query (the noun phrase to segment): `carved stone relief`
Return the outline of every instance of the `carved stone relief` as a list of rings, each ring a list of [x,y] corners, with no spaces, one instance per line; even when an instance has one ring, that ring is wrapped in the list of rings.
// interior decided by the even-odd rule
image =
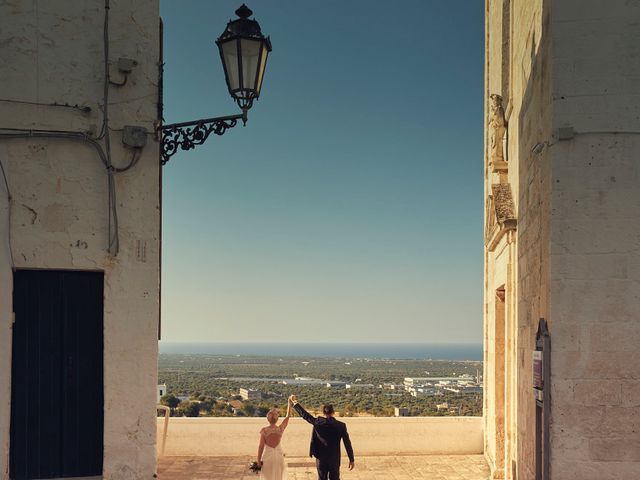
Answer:
[[[487,197],[486,206],[485,244],[489,251],[493,251],[500,240],[505,233],[511,230],[515,230],[517,226],[517,221],[511,188],[509,183],[491,184],[492,194]]]

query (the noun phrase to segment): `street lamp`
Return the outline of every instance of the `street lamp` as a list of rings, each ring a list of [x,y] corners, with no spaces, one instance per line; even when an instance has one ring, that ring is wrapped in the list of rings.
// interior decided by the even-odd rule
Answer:
[[[231,95],[243,111],[247,110],[252,107],[253,100],[259,97],[266,65],[268,53],[272,50],[270,39],[262,35],[260,27],[257,21],[247,18],[252,15],[252,11],[244,4],[235,12],[240,19],[228,23],[227,27],[217,41],[225,73],[226,82]]]
[[[239,18],[228,23],[226,29],[216,41],[219,49],[229,93],[242,110],[242,114],[164,125],[160,127],[162,165],[166,164],[170,158],[178,149],[189,150],[204,143],[211,133],[222,135],[228,129],[237,125],[239,119],[246,125],[248,110],[252,107],[254,99],[258,99],[261,91],[268,54],[272,49],[269,37],[264,36],[257,21],[249,18],[253,12],[244,4],[234,12]]]

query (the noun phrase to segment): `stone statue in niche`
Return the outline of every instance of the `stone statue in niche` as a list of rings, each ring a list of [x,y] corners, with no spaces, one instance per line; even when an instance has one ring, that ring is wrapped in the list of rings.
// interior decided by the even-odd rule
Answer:
[[[489,155],[489,162],[494,165],[498,165],[506,161],[504,151],[504,140],[507,129],[507,124],[504,109],[502,105],[502,96],[495,94],[490,94],[489,130],[490,134]]]

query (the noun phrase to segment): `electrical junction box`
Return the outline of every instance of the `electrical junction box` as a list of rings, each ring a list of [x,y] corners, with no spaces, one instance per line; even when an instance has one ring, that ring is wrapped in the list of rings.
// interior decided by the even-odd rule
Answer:
[[[567,126],[569,127],[562,127],[558,128],[556,133],[557,139],[561,141],[573,139],[575,137],[576,133],[573,127],[571,126]]]
[[[126,125],[123,129],[123,135],[122,140],[123,144],[129,147],[136,148],[143,148],[146,144],[147,140],[147,136],[148,130],[144,127]]]
[[[120,72],[125,73],[130,73],[137,64],[137,61],[127,58],[119,58],[117,62],[117,67]]]

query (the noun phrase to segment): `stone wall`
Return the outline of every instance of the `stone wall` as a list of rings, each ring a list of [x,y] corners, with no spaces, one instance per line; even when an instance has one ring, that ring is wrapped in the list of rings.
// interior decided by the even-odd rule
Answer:
[[[550,5],[548,0],[488,0],[487,5],[487,30],[485,88],[487,120],[489,116],[489,95],[501,94],[508,124],[505,149],[507,163],[506,170],[494,174],[489,165],[488,150],[485,156],[485,194],[490,196],[492,183],[508,183],[513,196],[517,228],[512,237],[506,236],[493,250],[485,248],[485,350],[500,352],[486,357],[485,379],[494,382],[489,376],[502,377],[498,390],[485,382],[485,421],[497,424],[493,433],[487,428],[485,452],[495,478],[520,479],[533,479],[535,468],[535,413],[532,392],[532,356],[538,319],[549,317],[549,262],[551,178],[549,148],[544,148],[538,154],[531,152],[534,145],[551,139],[551,70]],[[496,291],[504,285],[505,290],[503,325],[496,325]],[[491,133],[485,119],[486,142]]]
[[[516,418],[517,444],[516,465],[507,465],[507,478],[530,479],[535,478],[535,405],[533,395],[532,355],[539,318],[549,319],[549,252],[551,193],[550,155],[548,147],[537,153],[532,152],[534,146],[551,140],[551,73],[550,2],[541,0],[534,2],[515,2],[514,25],[518,26],[521,34],[514,39],[512,88],[519,101],[514,103],[510,132],[516,149],[517,170],[514,174],[514,183],[517,187],[516,200],[518,204],[517,267],[518,312],[517,317],[517,414]]]
[[[117,256],[108,254],[107,173],[95,150],[86,143],[64,139],[0,139],[0,159],[5,167],[12,195],[10,235],[15,268],[94,270],[104,271],[104,479],[150,479],[155,472],[155,417],[159,304],[160,176],[157,141],[151,134],[135,168],[115,176],[119,225],[120,250]],[[104,77],[103,28],[105,1],[70,0],[62,2],[11,0],[0,3],[2,26],[0,33],[0,128],[65,130],[87,132],[94,137],[101,131]],[[140,125],[152,132],[157,118],[159,34],[159,9],[158,0],[110,0],[110,75],[115,83],[125,80],[115,65],[122,56],[137,61],[124,87],[109,87],[110,130],[113,165],[123,167],[132,159],[132,151],[121,143],[123,125]],[[11,314],[10,263],[6,246],[8,237],[4,188],[0,185],[0,353],[0,479],[8,478],[9,419],[7,407],[11,382]],[[92,110],[46,105],[52,103],[85,106]]]
[[[482,417],[351,417],[342,419],[346,424],[356,456],[380,455],[471,454],[481,454],[483,450]],[[209,456],[227,456],[256,455],[260,429],[267,425],[264,418],[174,418],[170,418],[164,455]],[[286,454],[292,456],[308,456],[311,426],[299,417],[293,417],[281,443]],[[158,447],[160,450],[164,421],[158,418]]]
[[[551,222],[551,310],[553,411],[551,429],[551,476],[564,479],[640,479],[640,322],[638,318],[640,310],[640,224],[637,219],[640,208],[640,98],[640,36],[637,25],[640,21],[640,4],[621,0],[599,1],[553,0],[553,66],[554,128],[569,127],[577,132],[573,138],[555,141],[552,147],[553,183]]]
[[[498,435],[486,432],[486,452],[497,478],[533,479],[535,470],[535,414],[532,390],[532,355],[538,318],[548,319],[552,345],[551,372],[551,478],[574,479],[640,479],[640,436],[638,410],[640,403],[640,375],[636,366],[640,356],[640,337],[638,281],[640,277],[640,226],[636,220],[640,203],[640,165],[636,156],[640,150],[639,47],[637,25],[640,20],[640,4],[618,0],[610,2],[567,0],[488,0],[487,5],[487,95],[500,92],[505,98],[508,127],[508,182],[512,187],[517,213],[516,260],[515,270],[517,371],[509,371],[508,356],[509,331],[506,327],[505,382],[505,471],[499,471]],[[485,278],[485,331],[491,333],[492,311],[491,297],[505,272],[498,255],[487,251]],[[487,387],[486,414],[496,414],[499,403],[496,392]],[[510,7],[509,47],[505,47],[504,24],[505,5]],[[509,427],[517,430],[515,453],[509,453]],[[488,356],[486,371],[501,371],[495,356]],[[517,381],[517,396],[510,401],[508,397],[509,381]],[[500,338],[489,335],[487,350],[496,349]],[[509,407],[518,412],[509,419]],[[496,181],[486,174],[485,184]]]

